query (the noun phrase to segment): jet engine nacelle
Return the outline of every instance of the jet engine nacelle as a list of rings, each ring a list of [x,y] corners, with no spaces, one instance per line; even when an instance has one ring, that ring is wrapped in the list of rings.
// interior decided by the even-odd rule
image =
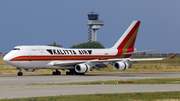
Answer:
[[[122,61],[114,63],[114,65],[113,65],[115,70],[125,70],[129,68],[130,68],[131,65],[126,62]]]
[[[83,63],[81,64],[77,64],[75,67],[75,71],[78,73],[84,73],[89,72],[91,68],[90,67],[88,64]]]
[[[36,71],[36,69],[22,69],[26,72],[32,72]]]

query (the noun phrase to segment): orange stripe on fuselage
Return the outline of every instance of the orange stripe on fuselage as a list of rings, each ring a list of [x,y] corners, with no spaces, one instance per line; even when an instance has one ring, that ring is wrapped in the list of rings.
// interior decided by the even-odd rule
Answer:
[[[19,56],[12,59],[9,61],[46,61],[61,60],[87,60],[100,59],[98,60],[111,59],[119,57],[116,55],[77,55],[79,56],[71,55],[50,55],[46,56]]]

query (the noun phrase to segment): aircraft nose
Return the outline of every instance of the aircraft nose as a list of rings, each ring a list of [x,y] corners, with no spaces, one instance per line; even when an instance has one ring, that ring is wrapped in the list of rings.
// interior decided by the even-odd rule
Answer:
[[[8,55],[8,54],[4,56],[3,59],[6,63],[8,63],[10,59]]]
[[[15,53],[11,54],[13,53],[10,53],[6,54],[3,58],[3,60],[8,64],[12,66],[17,67],[19,66],[19,62],[15,61],[11,61],[12,58],[13,60],[14,55],[13,54]]]

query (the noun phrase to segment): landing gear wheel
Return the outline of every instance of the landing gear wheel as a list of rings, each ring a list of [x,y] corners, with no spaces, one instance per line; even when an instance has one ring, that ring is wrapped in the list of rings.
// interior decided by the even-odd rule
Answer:
[[[22,72],[18,72],[17,75],[19,76],[23,76],[23,73]]]
[[[61,75],[61,72],[58,71],[57,73],[56,71],[56,75]]]
[[[66,72],[66,75],[70,75],[70,72]]]
[[[56,72],[52,72],[52,75],[56,75]]]
[[[72,72],[66,72],[66,75],[74,75],[76,73]]]
[[[69,72],[66,72],[66,75],[85,75],[85,73],[78,73],[74,70],[70,70]]]
[[[75,73],[75,75],[85,75],[85,73]]]
[[[19,76],[23,76],[23,73],[21,71],[22,71],[20,67],[19,70],[19,72],[16,74]]]
[[[76,73],[74,69],[70,69],[72,70],[69,70],[69,72],[66,72],[66,75],[75,75],[75,73]]]
[[[52,72],[52,75],[61,75],[61,72],[56,69],[56,72]]]

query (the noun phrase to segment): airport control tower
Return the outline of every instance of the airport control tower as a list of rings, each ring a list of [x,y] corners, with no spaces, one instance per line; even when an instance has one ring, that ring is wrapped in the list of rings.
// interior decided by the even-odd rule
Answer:
[[[101,28],[99,27],[102,26],[106,23],[104,21],[100,20],[98,20],[98,18],[99,14],[94,14],[94,11],[92,11],[91,14],[88,14],[88,19],[90,20],[87,21],[87,25],[89,25],[89,27],[88,32],[89,30],[88,35],[89,33],[88,37],[89,37],[88,39],[91,43],[93,41],[97,41],[97,30]]]

